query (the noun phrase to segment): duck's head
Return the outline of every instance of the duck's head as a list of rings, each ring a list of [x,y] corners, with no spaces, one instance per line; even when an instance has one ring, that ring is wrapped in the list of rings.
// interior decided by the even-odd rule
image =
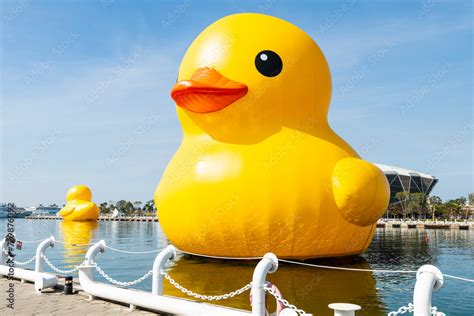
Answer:
[[[76,185],[72,187],[67,191],[66,201],[81,200],[87,201],[91,201],[92,197],[92,195],[91,191],[87,186],[83,185]]]
[[[254,143],[262,140],[285,127],[310,132],[318,126],[326,126],[331,92],[331,82],[329,69],[325,57],[315,42],[301,29],[283,20],[266,15],[245,13],[233,15],[222,18],[208,27],[196,38],[187,51],[180,66],[178,80],[170,93],[178,106],[178,112],[185,134],[207,134],[220,141],[232,143]]]

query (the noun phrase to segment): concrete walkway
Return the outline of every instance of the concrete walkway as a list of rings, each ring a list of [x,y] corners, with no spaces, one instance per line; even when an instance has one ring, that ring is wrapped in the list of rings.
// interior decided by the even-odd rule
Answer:
[[[58,288],[45,290],[42,294],[35,294],[34,285],[30,283],[22,283],[16,280],[10,281],[3,277],[0,277],[0,289],[1,295],[0,316],[13,315],[65,315],[69,316],[78,315],[96,316],[105,315],[158,315],[154,313],[140,310],[129,311],[128,307],[110,302],[97,299],[89,302],[85,293],[80,290],[76,295],[66,295],[62,294],[62,287],[58,285]],[[14,304],[14,309],[8,308],[8,304],[6,292],[9,282],[13,282],[15,291]],[[75,289],[79,288],[79,284],[75,283]]]

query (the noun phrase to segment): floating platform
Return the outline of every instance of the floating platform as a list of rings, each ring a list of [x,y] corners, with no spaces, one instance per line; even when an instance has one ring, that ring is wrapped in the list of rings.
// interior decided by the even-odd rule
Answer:
[[[97,221],[125,221],[152,222],[158,222],[158,218],[155,216],[124,216],[118,217],[100,216]],[[50,220],[63,220],[63,218],[59,216],[41,215],[32,215],[34,216],[29,216],[24,218],[29,219]]]
[[[420,229],[447,229],[445,230],[454,229],[467,230],[474,229],[474,222],[433,222],[411,221],[406,222],[404,221],[380,221],[376,223],[378,228],[384,228],[388,229],[393,228],[397,228]]]
[[[381,221],[377,222],[377,228],[397,228],[420,229],[454,229],[467,230],[474,229],[474,222],[433,222],[411,221],[403,222],[405,221]],[[100,216],[97,221],[116,221],[139,222],[159,222],[158,218],[155,216],[124,216],[118,217],[104,216]],[[26,219],[53,220],[62,220],[62,217],[58,216],[38,215],[31,216],[25,217]]]

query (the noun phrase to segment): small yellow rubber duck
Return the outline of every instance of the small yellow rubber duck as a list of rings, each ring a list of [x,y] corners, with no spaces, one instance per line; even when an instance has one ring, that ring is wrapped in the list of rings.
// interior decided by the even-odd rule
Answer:
[[[95,203],[91,202],[92,196],[91,190],[87,186],[83,185],[77,185],[70,188],[67,193],[66,200],[67,202],[65,206],[61,209],[60,214],[65,220],[70,221],[96,221],[99,216],[99,209]]]
[[[161,225],[167,237],[180,249],[206,255],[237,257],[257,257],[271,251],[281,258],[301,259],[361,254],[371,242],[377,219],[385,212],[389,199],[389,187],[385,176],[377,167],[360,159],[356,152],[330,128],[327,118],[331,95],[331,78],[327,61],[317,44],[301,29],[281,19],[261,14],[237,14],[223,18],[209,26],[194,40],[182,60],[177,81],[171,92],[183,130],[183,141],[164,173],[155,195]]]

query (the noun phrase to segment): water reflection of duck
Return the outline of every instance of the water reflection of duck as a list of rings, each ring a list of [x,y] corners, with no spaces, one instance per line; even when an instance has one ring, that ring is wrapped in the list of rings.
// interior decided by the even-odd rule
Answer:
[[[89,246],[87,244],[91,243],[94,233],[99,226],[97,222],[87,222],[65,221],[60,221],[60,228],[62,235],[64,243],[64,254],[65,262],[72,266],[80,263],[84,260],[84,256]]]
[[[277,273],[267,275],[267,280],[278,286],[284,297],[291,303],[314,315],[333,315],[332,311],[327,307],[329,303],[342,302],[348,302],[360,305],[364,307],[362,315],[384,315],[384,306],[377,292],[375,282],[372,273],[330,270],[281,263]],[[196,292],[208,295],[219,295],[241,287],[251,281],[256,262],[252,261],[219,261],[198,259],[185,256],[178,259],[177,264],[169,272],[170,276],[183,286]],[[214,302],[227,306],[250,310],[249,292],[244,293],[230,300]],[[343,265],[355,268],[370,268],[368,263],[362,259],[355,261],[351,259],[345,262],[337,261],[317,261],[318,264],[337,265]],[[165,294],[169,295],[190,298],[165,281]],[[268,296],[268,310],[273,312],[276,308],[275,300]]]

